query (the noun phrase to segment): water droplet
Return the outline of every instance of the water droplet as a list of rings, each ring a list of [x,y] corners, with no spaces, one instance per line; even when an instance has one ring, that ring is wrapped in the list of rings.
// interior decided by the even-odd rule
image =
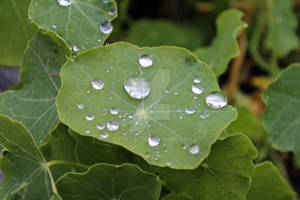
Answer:
[[[209,94],[206,97],[206,102],[207,106],[208,106],[214,109],[218,109],[222,108],[226,106],[228,102],[227,96],[222,92],[213,92]]]
[[[87,134],[90,134],[92,132],[90,131],[92,130],[89,129],[85,130],[86,135]]]
[[[132,113],[131,115],[130,113],[128,116],[128,119],[132,119],[133,117]]]
[[[209,117],[210,113],[208,111],[204,111],[201,115],[200,113],[200,117],[201,119],[205,119]]]
[[[111,9],[110,9],[108,13],[109,15],[113,15],[117,14],[117,10],[113,8]]]
[[[27,20],[31,23],[33,23],[30,17],[28,17]]]
[[[115,107],[113,107],[110,109],[110,113],[113,115],[117,115],[119,113],[119,109]],[[121,117],[120,115],[119,117]]]
[[[194,96],[193,99],[195,100],[199,97],[196,96]]]
[[[151,57],[152,56],[144,55],[140,57],[139,60],[139,64],[143,67],[145,68],[148,67],[152,66],[153,62]]]
[[[104,2],[105,4],[110,2],[108,1],[110,0],[103,0],[103,4]]]
[[[74,52],[80,51],[79,50],[79,49],[75,44],[72,48]]]
[[[119,123],[117,121],[113,120],[108,122],[107,123],[107,129],[110,131],[117,131],[119,128]]]
[[[189,115],[196,113],[195,112],[195,111],[194,107],[190,106],[185,108],[185,112]]]
[[[103,89],[104,85],[104,82],[100,79],[94,79],[91,83],[92,87],[97,90],[99,90]]]
[[[193,79],[194,83],[199,83],[203,80],[202,79],[198,77],[194,77],[194,81]]]
[[[85,106],[83,105],[85,104],[79,103],[77,105],[78,110],[79,109],[84,109]]]
[[[178,96],[178,92],[174,92],[174,95],[177,96]]]
[[[64,6],[67,7],[65,6],[70,6],[72,2],[71,0],[58,0],[56,1],[60,4],[59,5]]]
[[[169,92],[166,88],[163,92],[166,94]]]
[[[187,149],[187,145],[185,144],[183,144],[182,147],[183,150],[186,150]]]
[[[148,144],[153,147],[155,147],[159,145],[160,143],[160,138],[156,136],[149,136],[148,139]]]
[[[191,154],[198,154],[200,150],[198,145],[197,144],[193,144],[195,145],[190,146],[189,151]]]
[[[112,24],[108,21],[105,21],[101,23],[99,27],[101,32],[105,34],[110,34],[112,32],[113,28]]]
[[[166,162],[167,166],[171,166],[172,165],[172,161],[168,161]]]
[[[56,28],[56,25],[51,26],[54,28]]]
[[[100,43],[100,42],[103,40],[99,39],[96,41]]]
[[[105,124],[97,124],[96,127],[98,130],[104,130],[105,128]]]
[[[100,137],[104,139],[108,138],[109,137],[109,133],[107,132],[103,132],[99,134]]]
[[[93,114],[87,114],[85,117],[86,120],[91,121],[95,119],[95,115]]]
[[[89,94],[92,92],[90,90],[86,90],[86,93]]]
[[[130,77],[129,77],[127,81],[124,84],[124,88],[126,91],[132,98],[137,99],[143,99],[149,95],[151,90],[149,82],[144,78],[141,77],[137,75],[135,75]]]
[[[192,85],[192,92],[196,94],[201,94],[203,91],[203,87],[198,83],[196,83]]]

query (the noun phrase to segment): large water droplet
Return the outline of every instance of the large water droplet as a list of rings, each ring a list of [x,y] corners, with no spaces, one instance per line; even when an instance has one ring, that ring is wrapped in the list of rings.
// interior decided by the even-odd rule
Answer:
[[[67,7],[65,6],[70,6],[72,2],[71,0],[58,0],[56,1],[60,4],[59,5],[64,6]]]
[[[112,32],[113,28],[112,24],[108,21],[105,21],[101,23],[99,27],[101,32],[105,34],[110,34]]]
[[[194,107],[190,106],[185,108],[185,112],[189,115],[196,113],[195,112],[195,111]]]
[[[209,94],[206,97],[206,102],[207,106],[208,106],[214,109],[218,109],[222,108],[226,106],[228,102],[227,96],[224,93],[220,92],[213,92]]]
[[[95,115],[93,114],[87,114],[85,117],[86,120],[91,121],[95,119]]]
[[[130,77],[129,77],[127,81],[124,84],[124,88],[126,91],[132,98],[137,99],[143,99],[149,95],[151,90],[149,82],[144,78],[141,77],[137,75],[135,75]]]
[[[99,90],[103,89],[104,85],[105,85],[103,81],[101,79],[97,78],[98,79],[94,79],[91,83],[92,87],[97,90]]]
[[[110,109],[110,113],[113,115],[117,115],[119,113],[119,109],[115,107],[113,107]]]
[[[119,123],[117,121],[113,120],[108,122],[107,123],[107,129],[110,131],[117,131],[119,128]]]
[[[103,132],[99,134],[100,137],[104,139],[108,138],[109,137],[109,133],[107,132]]]
[[[105,126],[105,124],[97,124],[96,127],[98,130],[104,130]]]
[[[151,56],[145,55],[141,56],[139,59],[139,63],[142,67],[147,68],[145,67],[150,67],[153,63]]]
[[[203,80],[202,79],[198,77],[194,77],[194,81],[193,79],[194,83],[199,83]]]
[[[78,110],[79,109],[84,109],[85,106],[83,105],[85,104],[79,103],[77,105]]]
[[[148,144],[153,147],[155,147],[159,145],[160,143],[160,138],[156,136],[149,136],[148,139]]]
[[[203,91],[203,87],[198,83],[196,83],[192,85],[192,92],[196,94],[201,94]]]
[[[193,144],[195,145],[190,146],[189,151],[191,154],[198,154],[200,150],[199,146],[197,144]]]

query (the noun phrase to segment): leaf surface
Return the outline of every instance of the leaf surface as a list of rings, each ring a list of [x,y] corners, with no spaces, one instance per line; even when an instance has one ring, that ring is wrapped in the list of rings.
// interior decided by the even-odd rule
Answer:
[[[300,117],[299,113],[300,107],[300,83],[299,79],[300,75],[300,67],[299,63],[294,65],[290,66],[280,74],[274,82],[269,85],[267,89],[264,93],[263,98],[267,105],[265,112],[263,116],[263,122],[276,148],[282,151],[292,151],[295,153],[296,161],[300,164],[300,138],[299,134],[300,130]]]
[[[226,71],[228,64],[232,58],[236,57],[240,54],[239,47],[237,40],[237,38],[240,34],[246,27],[246,24],[241,20],[243,13],[237,10],[230,9],[221,13],[217,20],[217,35],[213,41],[211,45],[205,48],[200,48],[195,51],[195,53],[199,59],[205,62],[210,66],[211,66],[216,75],[218,76],[222,74]]]
[[[265,162],[255,166],[254,173],[253,177],[252,178],[251,187],[247,195],[247,200],[264,200],[268,199],[277,200],[292,200],[296,198],[296,194],[287,183],[280,174],[277,168],[270,162]]]
[[[2,27],[0,33],[0,64],[8,66],[17,66],[21,64],[22,59],[25,48],[28,41],[33,37],[37,30],[37,28],[34,24],[30,24],[30,23],[27,19],[28,7],[31,0],[0,0],[0,27]]]
[[[159,197],[161,188],[161,184],[156,176],[142,172],[134,165],[125,164],[120,166],[116,166],[105,164],[98,164],[91,167],[87,173],[69,173],[65,175],[58,181],[57,186],[60,194],[64,200],[92,200],[96,199],[109,200],[113,200],[117,199],[124,200],[157,200]]]
[[[59,74],[61,66],[64,64],[70,54],[69,50],[66,46],[64,42],[57,38],[55,34],[48,32],[43,33],[38,33],[35,38],[31,41],[29,46],[26,51],[22,65],[21,73],[22,87],[21,89],[8,91],[0,95],[0,113],[10,117],[15,120],[22,122],[33,135],[38,144],[58,125],[58,118],[56,110],[55,100],[60,86],[60,79]]]
[[[174,194],[176,193],[172,194],[166,196],[161,199],[164,200],[192,200],[186,196],[187,195],[181,194]]]
[[[73,48],[74,52],[80,51],[102,45],[110,34],[110,22],[117,17],[117,8],[114,0],[88,0],[90,1],[82,0],[72,0],[70,6],[62,6],[57,2],[61,2],[58,0],[52,0],[48,1],[42,0],[33,0],[29,9],[29,15],[34,22],[44,29],[57,32],[60,36],[68,42],[69,46]],[[103,22],[105,26],[103,26],[105,31],[101,31],[100,27]],[[60,1],[64,3],[68,1]]]
[[[138,48],[127,43],[117,43],[106,47],[97,48],[78,55],[73,62],[67,62],[61,74],[63,85],[57,100],[58,110],[60,119],[72,129],[80,134],[92,136],[101,140],[120,145],[141,156],[146,160],[154,165],[188,169],[197,167],[209,153],[211,146],[219,136],[221,132],[236,116],[236,111],[230,106],[215,110],[205,105],[205,97],[212,92],[220,91],[216,78],[207,65],[198,61],[194,56],[184,49],[172,47],[144,48]],[[151,90],[148,97],[140,100],[132,98],[124,89],[124,83],[137,74],[149,83]],[[195,76],[201,78],[202,94],[196,95],[191,91]],[[149,55],[154,63],[151,67],[143,68],[139,63],[139,59],[144,55]],[[93,80],[100,80],[104,82],[104,87],[99,90],[92,88]],[[200,148],[193,154],[189,152],[196,144]],[[191,107],[196,111],[192,114],[187,114],[185,110]],[[201,119],[200,114],[208,113],[209,117]],[[97,125],[106,125],[104,130],[97,129]],[[155,137],[159,144],[153,144],[151,137]],[[119,111],[113,115],[111,109]],[[138,83],[134,82],[131,86],[135,87]],[[111,123],[116,125],[112,128]]]

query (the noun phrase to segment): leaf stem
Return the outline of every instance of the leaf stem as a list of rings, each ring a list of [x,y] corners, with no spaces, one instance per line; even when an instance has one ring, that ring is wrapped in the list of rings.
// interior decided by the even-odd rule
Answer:
[[[47,162],[47,167],[49,167],[57,165],[76,165],[83,168],[87,168],[86,169],[90,167],[90,166],[83,164],[69,161],[59,160],[55,160]]]

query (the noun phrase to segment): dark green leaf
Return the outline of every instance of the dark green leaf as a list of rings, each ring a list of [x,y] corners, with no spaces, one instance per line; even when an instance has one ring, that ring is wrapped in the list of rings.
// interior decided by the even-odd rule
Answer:
[[[171,194],[169,195],[168,195],[161,199],[164,200],[190,200],[192,199],[183,194]]]

